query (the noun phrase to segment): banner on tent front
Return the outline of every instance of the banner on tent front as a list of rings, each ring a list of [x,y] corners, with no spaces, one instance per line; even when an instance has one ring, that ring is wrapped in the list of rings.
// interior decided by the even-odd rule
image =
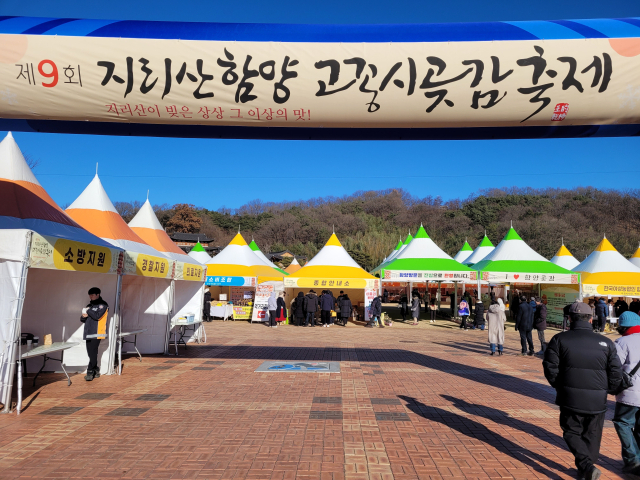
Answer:
[[[99,273],[117,273],[120,251],[107,247],[89,244],[72,240],[40,235],[34,232],[33,234],[30,255],[30,267]]]
[[[207,276],[205,282],[207,286],[256,286],[256,277],[220,276]]]
[[[399,281],[405,282],[426,281],[460,282],[467,281],[473,281],[477,280],[477,272],[473,271],[427,271],[408,271],[385,270],[384,273],[384,280]]]
[[[287,288],[293,288],[297,287],[304,288],[355,288],[359,289],[364,288],[379,289],[379,279],[339,278],[332,279],[330,278],[284,277],[284,286]]]
[[[596,295],[610,295],[615,296],[619,295],[626,296],[640,296],[640,285],[626,285],[604,284],[583,284],[582,288],[583,290],[583,294],[587,296]]]
[[[609,39],[605,38],[507,41],[342,43],[221,41],[0,34],[3,60],[0,64],[0,118],[158,124],[349,128],[393,128],[622,124],[638,123],[640,103],[634,100],[640,87],[640,62],[635,39]]]
[[[174,279],[178,280],[195,281],[203,281],[205,273],[205,267],[179,261],[175,261],[175,268]]]
[[[162,278],[169,279],[172,277],[174,260],[138,253],[126,251],[124,263],[124,273],[128,275],[136,275],[146,277]]]
[[[579,274],[546,274],[524,273],[500,272],[486,272],[482,272],[482,280],[493,282],[526,283],[566,284],[579,284]]]

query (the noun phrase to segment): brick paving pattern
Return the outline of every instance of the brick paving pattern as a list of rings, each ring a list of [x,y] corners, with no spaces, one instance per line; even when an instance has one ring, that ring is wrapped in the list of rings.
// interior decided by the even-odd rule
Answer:
[[[275,329],[243,322],[215,322],[206,324],[208,344],[180,347],[177,360],[160,355],[126,358],[122,376],[104,376],[87,383],[79,373],[69,388],[63,375],[44,373],[35,390],[27,380],[22,415],[0,415],[0,478],[75,479],[159,479],[380,480],[513,478],[518,479],[575,479],[573,460],[563,441],[552,389],[545,383],[540,358],[519,356],[520,342],[512,327],[507,330],[505,356],[488,356],[487,331],[463,331],[445,321],[413,327],[397,322],[390,328],[368,329],[354,326],[310,329],[285,326]],[[622,479],[619,441],[611,422],[615,401],[610,396],[599,464],[605,479]],[[340,361],[341,373],[254,372],[264,361]]]

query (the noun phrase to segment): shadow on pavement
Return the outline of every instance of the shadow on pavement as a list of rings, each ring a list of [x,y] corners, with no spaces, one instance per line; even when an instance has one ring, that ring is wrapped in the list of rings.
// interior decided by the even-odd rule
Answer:
[[[459,432],[468,437],[479,440],[484,443],[493,447],[503,454],[512,458],[549,478],[558,478],[558,472],[565,474],[576,472],[546,457],[513,442],[468,417],[462,416],[440,408],[426,405],[411,397],[400,395],[399,398],[407,402],[406,407],[414,413],[426,419],[439,423]]]

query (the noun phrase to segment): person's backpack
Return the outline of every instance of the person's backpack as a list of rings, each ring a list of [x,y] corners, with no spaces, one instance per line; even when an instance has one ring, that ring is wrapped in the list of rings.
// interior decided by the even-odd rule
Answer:
[[[628,373],[621,371],[621,375],[622,377],[621,382],[618,388],[614,391],[609,393],[614,395],[618,395],[625,391],[633,386],[633,382],[632,378],[638,371],[640,367],[640,361],[634,368],[634,369]]]

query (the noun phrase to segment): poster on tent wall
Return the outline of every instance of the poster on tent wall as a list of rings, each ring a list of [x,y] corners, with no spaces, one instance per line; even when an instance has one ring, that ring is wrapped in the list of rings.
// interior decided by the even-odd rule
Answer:
[[[477,272],[473,271],[464,271],[460,272],[454,271],[412,271],[408,270],[404,271],[390,270],[384,270],[384,280],[399,281],[408,282],[427,281],[458,282],[467,281],[475,281],[477,278]]]
[[[265,322],[269,320],[268,305],[268,300],[272,292],[275,292],[275,285],[265,284],[261,284],[256,286],[255,296],[251,321]]]
[[[234,316],[234,320],[247,320],[252,318],[252,312],[255,294],[255,289],[248,287],[235,287],[233,285],[230,289],[230,299],[233,306]]]
[[[175,261],[168,258],[163,258],[134,252],[126,251],[124,257],[124,273],[127,275],[134,275],[157,278],[171,279],[173,274],[174,266]]]
[[[571,284],[576,285],[579,283],[579,274],[548,274],[526,273],[502,272],[490,272],[484,271],[482,274],[482,280],[499,283],[509,282],[510,283],[531,283],[560,284],[567,285]]]
[[[640,85],[640,59],[634,39],[585,38],[540,40],[528,34],[525,40],[484,41],[374,42],[218,41],[130,38],[126,32],[116,32],[111,36],[81,36],[0,34],[3,60],[0,64],[0,83],[3,87],[0,118],[156,124],[348,128],[402,128],[494,126],[546,126],[638,123],[638,107],[633,98]],[[163,33],[161,25],[147,28]]]
[[[565,306],[572,303],[577,299],[579,294],[578,290],[568,287],[556,286],[558,287],[546,287],[541,290],[541,297],[542,301],[547,307],[547,323],[562,325],[564,315],[563,310]]]
[[[203,281],[205,273],[205,267],[179,261],[175,261],[175,266],[174,279],[178,280],[193,281]]]
[[[120,251],[104,246],[99,246],[71,240],[43,235],[33,232],[30,256],[30,268],[41,268],[99,273],[117,273]]]

